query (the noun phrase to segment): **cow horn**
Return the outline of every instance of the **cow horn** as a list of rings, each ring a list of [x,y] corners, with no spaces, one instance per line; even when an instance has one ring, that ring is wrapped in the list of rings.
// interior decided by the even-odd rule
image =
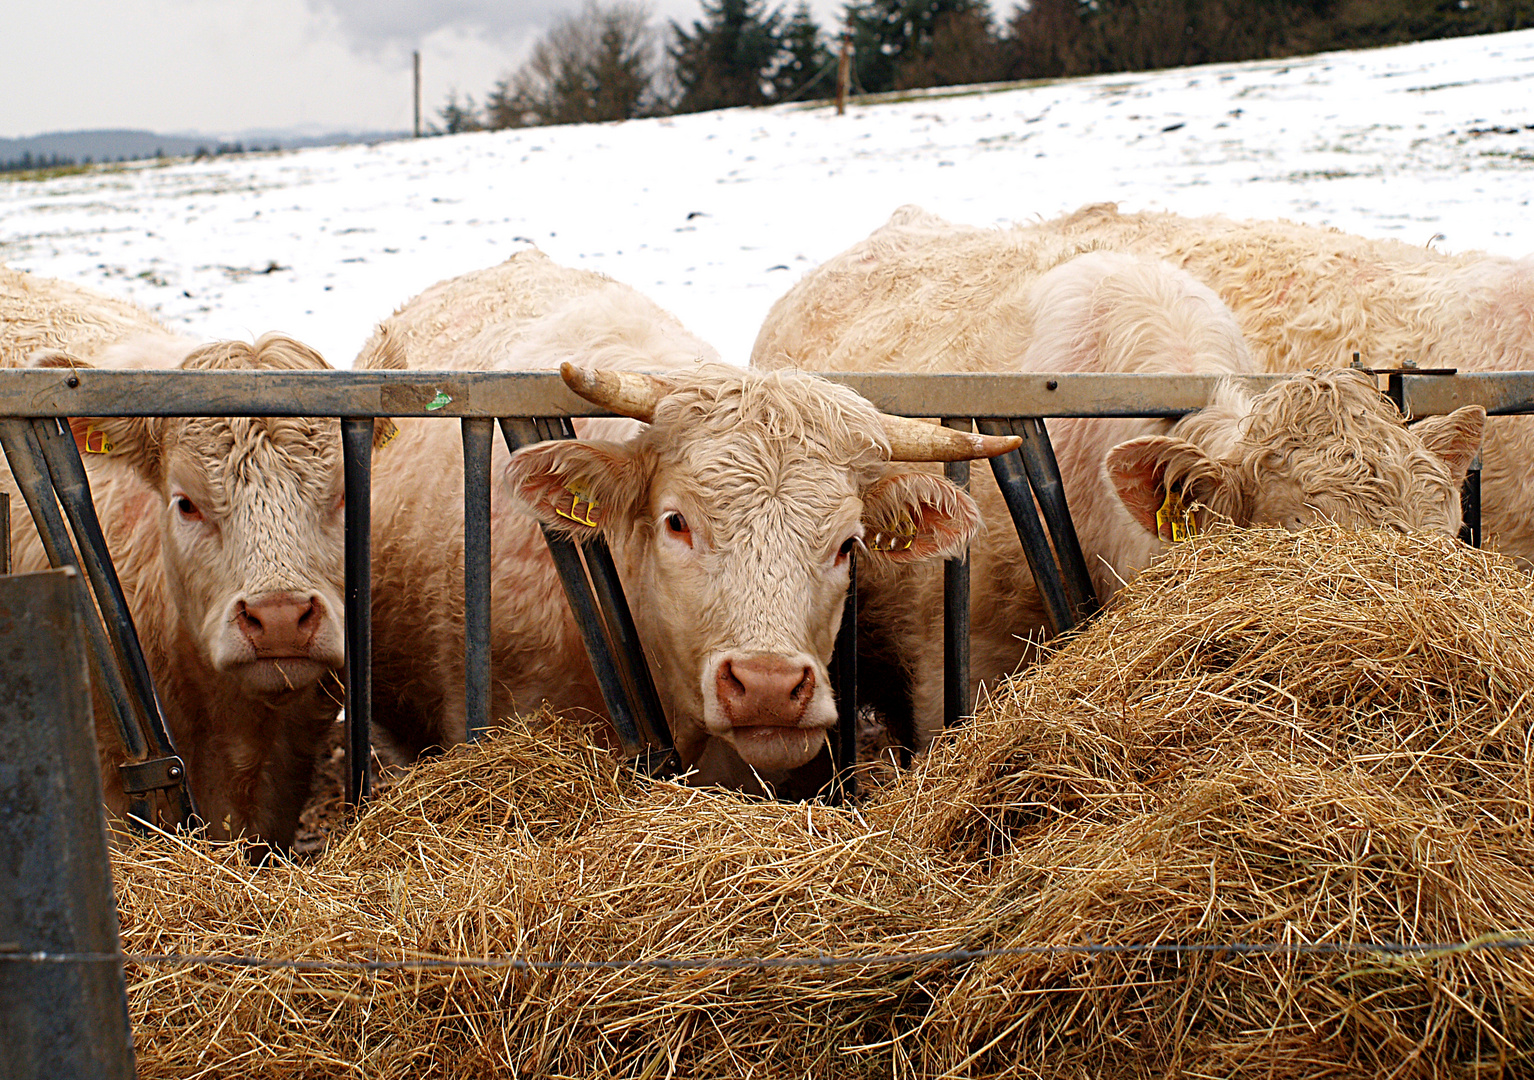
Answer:
[[[674,389],[667,381],[646,373],[586,367],[566,361],[561,364],[560,373],[567,386],[578,395],[617,414],[650,423],[659,401]]]
[[[1022,440],[1016,435],[1000,436],[974,434],[905,417],[881,413],[881,418],[890,447],[890,460],[915,462],[926,461],[960,461],[994,457],[1018,448]]]

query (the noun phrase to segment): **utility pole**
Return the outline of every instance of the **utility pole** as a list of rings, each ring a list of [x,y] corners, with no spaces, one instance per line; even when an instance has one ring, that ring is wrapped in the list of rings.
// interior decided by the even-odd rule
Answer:
[[[413,133],[415,138],[421,138],[421,87],[420,64],[420,53],[417,49],[413,54],[414,84],[414,126]]]
[[[838,61],[836,95],[836,107],[837,115],[844,115],[848,90],[852,49],[852,34],[848,31],[844,31],[841,36]]]

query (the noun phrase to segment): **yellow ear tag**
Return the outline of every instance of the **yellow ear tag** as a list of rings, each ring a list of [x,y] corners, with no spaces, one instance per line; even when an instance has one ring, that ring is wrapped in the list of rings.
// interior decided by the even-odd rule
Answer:
[[[86,432],[84,443],[85,452],[94,454],[109,455],[114,451],[114,445],[107,437],[105,432],[90,426]]]
[[[386,427],[378,443],[378,449],[382,449],[395,439],[399,433],[398,427],[390,420],[385,420]]]
[[[1169,533],[1172,542],[1181,542],[1191,539],[1197,534],[1192,514],[1183,501],[1181,493],[1168,487],[1164,502],[1158,510],[1156,517],[1158,537]]]
[[[586,487],[578,481],[573,481],[565,487],[572,500],[569,511],[556,507],[555,511],[556,515],[579,524],[595,528],[597,524],[592,513],[599,505]]]
[[[917,530],[914,523],[907,514],[893,527],[880,527],[864,542],[870,551],[883,551],[888,552],[909,550],[913,545]]]

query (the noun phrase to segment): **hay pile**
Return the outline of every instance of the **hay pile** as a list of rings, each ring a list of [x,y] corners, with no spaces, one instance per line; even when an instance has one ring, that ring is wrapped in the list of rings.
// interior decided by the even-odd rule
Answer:
[[[347,959],[511,955],[544,960],[846,955],[1067,945],[1463,941],[1498,932],[1534,933],[1534,774],[1534,601],[1527,578],[1503,560],[1432,539],[1323,532],[1216,534],[1180,547],[1046,664],[998,690],[978,719],[858,811],[774,804],[630,779],[574,725],[523,727],[416,768],[315,863],[250,870],[233,850],[192,843],[134,842],[116,860],[125,950]],[[129,966],[141,1076],[1144,1076],[1509,1076],[1534,1069],[1534,954],[1484,948],[1396,958],[1374,954],[1009,952],[967,962],[750,969],[316,972]]]

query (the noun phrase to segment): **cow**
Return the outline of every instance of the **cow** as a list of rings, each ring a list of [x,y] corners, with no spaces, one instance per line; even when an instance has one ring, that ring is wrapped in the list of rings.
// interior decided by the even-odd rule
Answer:
[[[1005,235],[1102,247],[1167,259],[1213,289],[1228,304],[1264,368],[1278,372],[1348,365],[1356,353],[1371,368],[1415,363],[1417,367],[1467,371],[1534,370],[1534,257],[1517,258],[1472,251],[1452,254],[1398,240],[1365,238],[1333,229],[1281,221],[1238,221],[1216,216],[1191,218],[1168,213],[1121,213],[1114,204],[1095,204],[1056,219],[1016,226]],[[1482,481],[1484,535],[1488,542],[1529,568],[1534,568],[1534,490],[1526,481],[1534,462],[1534,418],[1493,416],[1486,424]]]
[[[826,668],[840,622],[852,551],[866,544],[870,561],[910,562],[942,558],[964,549],[978,520],[974,501],[940,477],[892,462],[980,457],[1013,447],[1017,440],[969,435],[886,415],[844,387],[798,372],[756,373],[721,364],[714,351],[637,291],[596,273],[564,268],[531,249],[495,266],[438,284],[395,312],[365,345],[359,363],[397,348],[415,369],[560,370],[574,391],[626,418],[580,421],[577,439],[542,442],[510,454],[497,446],[492,504],[492,712],[529,711],[545,700],[558,711],[603,714],[601,699],[538,524],[581,541],[601,534],[610,545],[660,692],[679,758],[702,782],[779,784],[817,757],[837,716]],[[374,718],[408,754],[464,739],[461,449],[457,424],[404,419],[388,459],[374,470]],[[900,545],[872,542],[900,531]]]
[[[338,422],[333,419],[85,417],[70,421],[85,461],[97,512],[133,617],[170,734],[187,767],[189,787],[211,839],[250,838],[255,853],[289,847],[310,788],[316,753],[343,701],[343,489]],[[10,366],[80,367],[87,357],[101,366],[287,372],[329,369],[309,347],[283,335],[201,344],[173,333],[130,305],[67,285],[8,272],[0,281],[1,336]],[[106,804],[119,817],[128,807],[117,770],[125,756],[104,704],[98,700],[96,725]],[[10,493],[18,570],[43,569],[48,561],[7,469],[0,478]]]
[[[1167,262],[1050,238],[955,226],[916,208],[901,208],[887,225],[806,276],[772,307],[756,341],[751,363],[762,370],[1154,372],[1252,375],[1268,369],[1250,353],[1234,317],[1212,290]],[[1183,529],[1200,532],[1216,521],[1297,529],[1314,520],[1453,533],[1460,526],[1459,489],[1480,440],[1484,411],[1471,407],[1408,429],[1393,406],[1356,372],[1308,373],[1261,393],[1248,393],[1233,379],[1224,380],[1207,407],[1178,420],[1051,420],[1049,426],[1068,502],[1097,593],[1104,600],[1158,555]],[[877,675],[864,690],[898,737],[924,745],[942,721],[942,577],[931,567],[874,565],[859,582],[861,667]],[[989,470],[973,479],[985,526],[972,548],[971,695],[1035,657],[1048,629],[1036,586]]]

